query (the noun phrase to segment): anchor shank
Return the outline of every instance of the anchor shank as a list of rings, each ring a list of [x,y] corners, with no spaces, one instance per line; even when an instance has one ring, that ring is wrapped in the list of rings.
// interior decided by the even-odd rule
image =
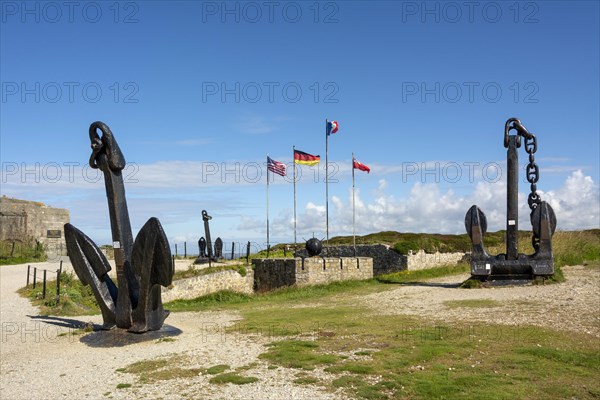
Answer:
[[[509,138],[507,157],[507,203],[506,242],[507,260],[518,260],[518,167],[517,136],[512,134]]]
[[[112,235],[113,241],[118,243],[124,254],[124,260],[130,263],[133,245],[133,237],[128,212],[124,186],[121,171],[114,171],[109,168],[108,164],[105,160],[106,155],[99,155],[99,165],[104,174],[108,203]]]

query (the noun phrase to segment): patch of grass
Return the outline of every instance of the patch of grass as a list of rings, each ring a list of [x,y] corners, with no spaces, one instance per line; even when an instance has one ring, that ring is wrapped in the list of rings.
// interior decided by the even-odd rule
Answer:
[[[135,362],[126,367],[123,372],[135,374],[142,374],[160,369],[166,367],[170,362],[166,359],[157,359],[155,360],[147,360]]]
[[[284,244],[279,244],[271,248],[268,255],[269,258],[293,258],[293,250],[284,251],[283,247],[287,245]],[[250,255],[250,259],[258,259],[267,258],[267,250],[263,250],[255,254]],[[299,244],[298,249],[303,248]],[[245,262],[245,257],[243,257],[243,258]]]
[[[43,244],[37,241],[32,240],[29,242],[18,242],[0,241],[0,265],[12,265],[29,263],[42,262],[47,260],[47,256]]]
[[[553,237],[552,241],[555,264],[560,267],[567,265],[580,265],[600,260],[600,229],[592,229],[594,230],[576,231],[557,231]]]
[[[225,371],[231,367],[228,365],[222,364],[218,364],[220,365],[216,365],[207,369],[206,372],[208,374],[214,375],[219,374]]]
[[[327,372],[333,372],[337,373],[342,372],[347,372],[355,374],[373,374],[375,371],[373,367],[369,365],[362,363],[345,363],[345,364],[329,367],[324,370]]]
[[[313,370],[316,366],[333,363],[337,361],[338,357],[328,354],[319,354],[316,350],[320,347],[317,343],[309,341],[291,340],[276,341],[266,346],[270,348],[266,353],[261,354],[259,358],[267,360],[275,364],[288,368],[297,368],[307,370]]]
[[[207,275],[223,271],[227,271],[229,270],[236,271],[242,276],[247,276],[247,271],[245,266],[240,264],[236,265],[216,265],[211,267],[203,268],[197,268],[192,264],[187,270],[183,270],[175,271],[173,278],[173,281],[199,276]]]
[[[128,383],[120,383],[116,385],[117,390],[118,389],[121,389],[130,388],[132,385]]]
[[[42,299],[43,286],[41,282],[37,282],[35,290],[32,284],[17,291],[22,297],[29,298],[32,304],[38,307],[41,315],[75,316],[82,315],[94,315],[100,313],[92,291],[90,286],[84,286],[72,272],[62,272],[60,276],[60,298],[57,302],[56,293],[57,280],[47,280],[46,291],[46,299]]]
[[[465,273],[470,272],[470,266],[466,263],[460,263],[455,265],[448,265],[432,268],[420,270],[410,271],[407,270],[395,273],[387,274],[376,277],[377,281],[384,283],[412,283],[440,277]]]
[[[230,383],[234,384],[239,385],[247,384],[256,382],[260,379],[251,376],[249,377],[242,376],[234,373],[224,373],[226,374],[221,374],[211,378],[209,382],[215,384],[223,384]]]
[[[444,301],[444,305],[449,308],[453,309],[454,308],[486,308],[497,307],[501,305],[498,301],[493,300],[489,299],[467,299],[465,300],[456,300]]]
[[[137,375],[139,382],[145,384],[154,382],[179,378],[192,378],[197,376],[204,371],[200,368],[180,368],[179,365],[184,364],[187,360],[181,356],[171,356],[173,357],[165,358],[139,361],[131,364],[123,369],[118,369],[121,372]]]

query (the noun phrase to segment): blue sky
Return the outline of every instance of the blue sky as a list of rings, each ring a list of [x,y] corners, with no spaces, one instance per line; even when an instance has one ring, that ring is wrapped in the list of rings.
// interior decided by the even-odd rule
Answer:
[[[2,195],[41,201],[71,210],[71,221],[99,243],[110,243],[108,215],[102,178],[85,167],[90,154],[87,130],[91,122],[101,119],[111,127],[129,164],[125,174],[129,207],[134,231],[153,215],[161,219],[171,243],[197,240],[202,234],[201,209],[213,214],[212,233],[226,241],[265,242],[265,156],[290,163],[293,147],[325,157],[324,122],[327,117],[340,123],[339,133],[331,137],[330,236],[351,234],[351,153],[372,169],[371,174],[357,173],[357,232],[361,234],[382,230],[462,233],[464,213],[475,202],[487,213],[491,230],[503,229],[505,214],[505,150],[502,144],[504,121],[517,116],[538,138],[539,190],[557,211],[559,229],[599,228],[599,4],[593,1],[483,2],[312,2],[80,2],[70,7],[61,2],[1,2],[1,131]],[[298,238],[325,237],[325,203],[324,162],[319,170],[304,168],[298,186]],[[271,241],[293,241],[292,220],[293,195],[291,182],[277,176],[271,186]],[[526,200],[528,186],[522,178],[521,230],[529,228]],[[522,149],[520,155],[523,167],[527,156]]]

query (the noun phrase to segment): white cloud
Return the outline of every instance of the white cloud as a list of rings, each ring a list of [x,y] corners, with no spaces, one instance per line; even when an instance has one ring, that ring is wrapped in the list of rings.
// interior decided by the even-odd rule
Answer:
[[[149,216],[157,216],[163,224],[169,226],[168,234],[175,238],[193,239],[202,231],[200,213],[202,209],[223,213],[213,222],[220,225],[222,237],[247,237],[251,239],[265,235],[266,225],[263,217],[257,214],[262,207],[262,191],[260,200],[246,194],[250,184],[263,184],[264,176],[257,182],[246,163],[233,164],[175,161],[136,165],[132,163],[123,173],[131,218],[134,231],[142,226]],[[399,185],[408,186],[399,179],[389,180],[381,178],[369,194],[356,189],[356,227],[359,234],[387,230],[421,232],[464,233],[464,215],[472,204],[478,205],[486,214],[490,231],[505,229],[506,207],[506,185],[503,179],[495,183],[480,180],[466,186],[459,186],[460,194],[444,188],[444,183],[423,183],[417,179],[408,193],[401,196],[396,193]],[[2,180],[2,193],[13,197],[42,201],[52,206],[70,208],[73,223],[85,231],[100,232],[107,238],[110,234],[102,173],[80,165],[72,167],[61,164],[62,172],[60,179],[56,179],[56,165],[34,167],[13,163],[3,163]],[[559,229],[575,229],[598,228],[600,224],[600,198],[598,184],[578,169],[569,175],[563,185],[539,194],[555,209]],[[311,237],[313,233],[320,238],[325,236],[325,206],[321,203],[310,202],[298,207],[297,225],[299,239]],[[350,188],[346,197],[332,196],[330,204],[330,236],[352,234],[352,200]],[[293,211],[289,208],[272,210],[270,231],[272,239],[291,240],[293,233]],[[530,229],[529,210],[526,202],[528,186],[522,184],[519,196],[520,229]],[[311,174],[307,171],[304,183],[313,183]],[[188,236],[191,220],[195,234]],[[283,179],[276,179],[277,183],[283,185],[289,184]]]
[[[410,232],[451,233],[465,233],[464,218],[469,208],[475,203],[486,214],[489,232],[506,228],[506,185],[502,182],[491,183],[481,182],[476,185],[472,193],[464,196],[458,196],[451,190],[441,192],[438,184],[429,184],[415,183],[406,197],[398,199],[384,192],[387,187],[385,179],[380,181],[372,202],[365,202],[360,191],[356,189],[356,231],[361,234],[389,230]],[[600,198],[598,186],[589,176],[585,176],[582,171],[575,171],[567,179],[563,187],[545,193],[540,191],[540,196],[552,206],[557,216],[558,228],[567,230],[596,228],[600,227]],[[330,219],[330,236],[352,234],[352,199],[350,190],[346,201],[335,196],[331,198]],[[325,232],[325,207],[309,202],[302,212],[298,214],[298,233]],[[519,196],[519,227],[523,230],[531,230],[529,218],[530,212],[527,202],[527,193],[521,192]],[[278,234],[288,235],[293,226],[289,211],[274,222]]]
[[[546,200],[553,208],[557,216],[559,228],[568,229],[598,228],[600,224],[600,203],[599,188],[589,176],[585,176],[581,170],[572,173],[567,179],[563,187],[556,190],[551,190],[546,193],[540,192],[543,200]]]

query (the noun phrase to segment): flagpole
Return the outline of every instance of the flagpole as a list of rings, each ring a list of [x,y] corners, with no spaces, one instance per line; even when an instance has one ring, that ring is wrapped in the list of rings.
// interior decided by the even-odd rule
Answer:
[[[355,183],[354,162],[354,153],[352,153],[352,198],[353,220],[353,239],[354,257],[356,257],[356,249],[355,228]]]
[[[270,245],[269,224],[269,174],[268,159],[269,157],[267,153],[267,195],[266,199],[267,213],[267,259],[269,255]]]
[[[326,179],[325,177],[326,185],[326,245],[328,244],[329,238],[329,234],[328,213],[328,139],[329,135],[327,134],[328,132],[328,121],[326,118],[325,132],[326,130],[326,164],[325,162],[326,168]]]
[[[294,257],[296,257],[297,234],[296,227],[297,229],[296,218],[296,172],[295,151],[295,144],[293,147],[293,155],[292,159],[293,163],[293,178],[294,200]]]

